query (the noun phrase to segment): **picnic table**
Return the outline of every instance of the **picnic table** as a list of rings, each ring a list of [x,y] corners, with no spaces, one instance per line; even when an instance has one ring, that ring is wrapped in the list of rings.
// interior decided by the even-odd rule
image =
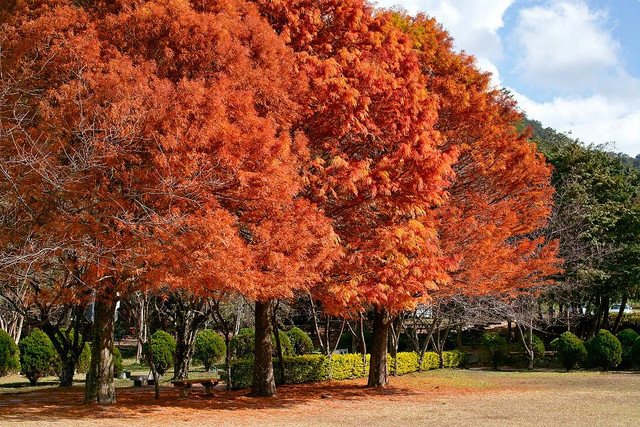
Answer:
[[[204,386],[206,393],[210,394],[215,386],[220,382],[220,378],[201,378],[197,379],[187,379],[175,380],[171,381],[172,385],[182,390],[183,396],[187,395],[193,384],[200,384]]]

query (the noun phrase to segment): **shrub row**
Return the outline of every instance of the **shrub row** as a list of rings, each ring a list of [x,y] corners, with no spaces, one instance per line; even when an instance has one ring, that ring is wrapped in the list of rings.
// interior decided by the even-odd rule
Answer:
[[[348,354],[344,355],[332,355],[330,364],[328,358],[323,355],[310,355],[285,357],[285,375],[287,383],[303,383],[325,381],[331,377],[335,380],[341,380],[365,377],[368,373],[369,355],[366,356],[366,363],[361,354]],[[235,360],[232,364],[232,386],[237,389],[250,387],[252,381],[253,359]],[[398,369],[397,376],[418,371],[418,354],[411,352],[398,353]],[[465,357],[464,353],[457,351],[443,352],[444,366],[450,368],[462,365]],[[437,353],[427,352],[423,361],[422,370],[437,369],[440,365]],[[276,382],[280,380],[278,359],[273,359]],[[389,372],[393,372],[394,359],[388,355]]]

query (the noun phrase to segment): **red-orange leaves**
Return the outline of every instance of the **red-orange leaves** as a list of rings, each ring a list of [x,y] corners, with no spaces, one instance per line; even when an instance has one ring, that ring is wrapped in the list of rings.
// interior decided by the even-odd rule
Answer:
[[[323,207],[346,249],[346,259],[335,267],[326,285],[333,292],[321,294],[326,304],[341,309],[349,304],[354,310],[365,304],[384,305],[392,312],[415,304],[421,295],[426,295],[432,284],[445,276],[430,211],[444,200],[455,152],[439,150],[440,136],[433,126],[437,116],[437,99],[429,94],[412,41],[396,28],[389,17],[374,14],[370,7],[358,0],[328,1],[297,0],[275,1],[257,0],[260,10],[277,32],[286,35],[289,44],[296,52],[299,65],[307,73],[311,90],[305,103],[308,107],[298,125],[308,137],[312,160],[307,177],[308,183],[306,196]]]
[[[111,298],[143,283],[188,287],[200,292],[232,290],[260,300],[290,296],[296,288],[307,289],[339,253],[332,227],[315,204],[297,197],[306,182],[303,174],[310,159],[306,136],[291,130],[291,123],[300,117],[301,101],[307,90],[306,80],[301,78],[292,52],[262,18],[254,4],[239,0],[203,4],[177,0],[124,2],[94,2],[80,7],[68,2],[21,5],[5,28],[10,37],[2,39],[6,80],[1,105],[23,105],[27,119],[12,127],[19,119],[3,108],[2,124],[11,130],[14,143],[2,145],[3,164],[11,165],[10,179],[1,183],[3,192],[20,201],[21,228],[12,234],[23,247],[36,226],[40,245],[54,245],[48,256],[70,255],[92,275],[85,278],[88,286],[106,290]]]
[[[544,226],[550,213],[553,189],[550,184],[550,169],[533,144],[515,132],[514,124],[519,118],[514,102],[505,94],[489,88],[489,77],[477,70],[471,57],[453,52],[450,38],[434,21],[421,15],[415,18],[394,14],[395,24],[412,37],[424,73],[428,75],[427,89],[438,95],[440,102],[436,127],[443,135],[443,148],[456,147],[460,157],[454,167],[455,178],[450,189],[448,202],[437,210],[441,247],[448,256],[457,260],[457,265],[451,273],[453,280],[449,293],[473,295],[498,294],[545,283],[546,277],[557,272],[556,244],[547,245],[541,238],[534,238],[536,231]]]

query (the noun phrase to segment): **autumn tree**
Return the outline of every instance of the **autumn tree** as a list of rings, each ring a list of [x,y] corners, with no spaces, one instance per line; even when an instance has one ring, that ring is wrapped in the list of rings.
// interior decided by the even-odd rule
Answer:
[[[304,181],[301,173],[308,162],[308,153],[305,136],[290,129],[290,123],[299,116],[299,99],[306,91],[305,81],[298,78],[298,72],[289,49],[261,18],[254,5],[239,1],[226,3],[194,4],[149,2],[143,7],[133,7],[120,13],[107,32],[116,35],[114,42],[118,48],[130,54],[141,55],[157,64],[156,74],[181,86],[185,92],[179,98],[188,108],[174,120],[192,119],[188,127],[195,153],[188,153],[183,163],[189,163],[193,154],[201,157],[202,167],[212,170],[215,184],[208,189],[207,195],[234,218],[237,231],[244,248],[234,253],[243,260],[242,277],[225,277],[216,273],[223,264],[205,257],[195,263],[187,262],[192,268],[202,264],[204,274],[193,274],[189,281],[196,279],[207,289],[223,288],[227,291],[240,293],[255,301],[256,338],[253,395],[275,395],[275,384],[272,371],[269,314],[270,301],[292,296],[294,290],[307,288],[316,281],[335,255],[336,241],[330,224],[311,202],[297,197]],[[211,262],[219,263],[217,268],[206,267]]]
[[[159,283],[169,286],[238,292],[256,301],[256,359],[254,394],[274,395],[268,319],[269,300],[291,296],[294,289],[309,287],[335,256],[336,241],[330,224],[311,202],[297,197],[303,185],[301,173],[308,156],[305,137],[288,126],[299,115],[298,95],[306,90],[287,47],[259,15],[254,5],[240,1],[204,3],[126,2],[90,3],[82,7],[62,2],[19,5],[10,18],[11,41],[32,38],[5,49],[29,72],[43,74],[33,81],[33,120],[24,134],[39,135],[33,146],[55,139],[63,164],[80,165],[76,186],[96,183],[97,188],[67,188],[65,205],[74,209],[68,218],[51,217],[52,241],[60,247],[59,223],[70,223],[77,231],[72,241],[92,244],[79,258],[89,263],[92,274],[89,286],[96,289],[96,334],[86,400],[113,401],[112,379],[109,385],[114,299],[138,287]],[[53,43],[62,53],[34,64],[26,60],[47,43]],[[90,156],[74,163],[63,156],[76,148]],[[42,92],[55,94],[57,103],[42,96]],[[38,120],[42,110],[48,112],[47,120]],[[41,107],[43,99],[50,104],[46,110]]]
[[[374,329],[369,386],[380,386],[388,383],[386,366],[387,336],[391,321],[397,312],[411,307],[446,277],[438,245],[433,208],[443,202],[456,150],[439,150],[440,136],[433,127],[437,114],[437,99],[429,94],[412,41],[395,27],[390,16],[375,14],[373,8],[361,1],[291,1],[257,1],[262,11],[278,34],[284,37],[295,52],[299,65],[307,72],[311,89],[304,116],[296,123],[309,139],[311,159],[305,196],[320,205],[331,219],[346,250],[346,257],[334,269],[330,278],[316,295],[333,312],[358,311],[371,307],[374,311]]]

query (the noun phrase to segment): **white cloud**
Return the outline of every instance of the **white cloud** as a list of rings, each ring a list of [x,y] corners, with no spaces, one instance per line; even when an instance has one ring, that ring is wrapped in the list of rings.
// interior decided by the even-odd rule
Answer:
[[[501,42],[497,32],[504,24],[503,19],[504,13],[515,0],[377,0],[378,7],[391,7],[398,4],[412,14],[423,12],[433,17],[447,29],[454,39],[456,47],[467,51],[479,57],[481,56],[493,60],[499,59],[503,54]]]
[[[617,74],[619,70],[619,46],[606,27],[607,15],[605,11],[591,11],[583,0],[554,1],[545,7],[539,6],[521,9],[518,24],[513,33],[519,47],[517,69],[528,82],[542,89],[559,90],[566,92],[577,93],[595,89],[606,79]]]
[[[530,118],[541,121],[543,125],[565,132],[587,143],[601,143],[615,141],[617,149],[634,156],[640,152],[640,79],[628,75],[624,69],[620,46],[611,34],[612,30],[606,10],[590,10],[585,0],[556,0],[531,2],[511,0],[378,0],[378,7],[389,7],[398,4],[412,14],[421,11],[436,18],[450,33],[457,48],[476,56],[478,68],[493,73],[492,83],[498,87],[502,85],[498,66],[511,64],[518,73],[518,80],[529,83],[528,89],[535,88],[535,92],[527,91],[528,96],[518,93],[518,89],[510,89],[521,107]],[[510,6],[519,9],[516,27],[510,30],[510,36],[502,41],[498,32],[504,25],[504,14]],[[511,57],[504,55],[504,44],[508,44]],[[551,95],[556,97],[550,101],[540,102]]]
[[[499,71],[495,63],[503,57],[503,47],[497,31],[504,26],[503,17],[505,12],[515,0],[378,0],[377,7],[390,7],[399,5],[411,14],[422,12],[435,18],[452,35],[455,47],[475,56],[480,70],[492,73],[492,85],[501,86]]]
[[[610,99],[602,95],[595,95],[583,98],[570,98],[558,97],[548,102],[536,102],[512,89],[511,90],[521,109],[526,112],[528,117],[538,120],[546,127],[551,127],[561,132],[568,133],[586,143],[600,143],[615,142],[615,146],[610,148],[634,156],[640,153],[640,103],[630,106],[627,101]]]

